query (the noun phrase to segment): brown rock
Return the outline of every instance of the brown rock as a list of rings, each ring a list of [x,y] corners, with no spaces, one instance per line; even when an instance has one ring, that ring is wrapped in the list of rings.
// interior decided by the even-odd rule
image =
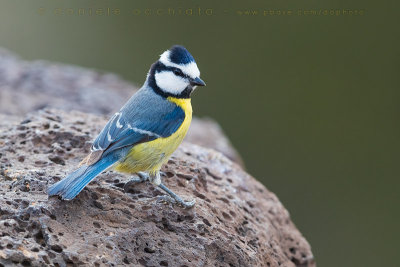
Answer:
[[[193,209],[186,210],[176,206],[158,201],[158,197],[164,193],[147,183],[123,189],[130,177],[110,171],[101,174],[72,201],[62,201],[57,198],[48,198],[46,194],[47,186],[61,179],[69,172],[73,170],[88,151],[90,141],[106,122],[106,118],[77,112],[66,113],[58,110],[44,110],[30,115],[22,123],[0,128],[0,240],[0,264],[5,265],[17,264],[39,266],[43,265],[112,266],[122,265],[143,266],[315,266],[310,246],[291,221],[288,213],[276,196],[221,153],[185,142],[176,152],[163,170],[165,174],[164,181],[167,186],[187,200],[195,198],[197,203]]]
[[[22,116],[28,112],[46,108],[55,108],[69,111],[74,110],[107,115],[116,111],[126,102],[138,88],[120,78],[116,75],[74,66],[44,61],[25,61],[4,49],[0,49],[0,113],[11,115],[17,115]],[[243,164],[242,160],[223,133],[218,124],[210,120],[194,119],[188,134],[190,142],[214,149],[223,153],[237,163]],[[5,124],[0,121],[0,125]]]
[[[98,114],[109,114],[119,109],[122,105],[137,89],[137,88],[113,74],[88,69],[80,67],[63,64],[55,63],[39,60],[30,62],[19,59],[18,57],[4,49],[0,49],[0,113],[18,115],[23,115],[31,111],[41,109],[46,107],[67,110],[78,110]]]
[[[209,118],[203,119],[193,118],[192,124],[188,133],[185,139],[185,141],[204,147],[213,149],[220,152],[226,156],[231,160],[237,163],[243,167],[244,164],[240,156],[234,148],[217,122]]]

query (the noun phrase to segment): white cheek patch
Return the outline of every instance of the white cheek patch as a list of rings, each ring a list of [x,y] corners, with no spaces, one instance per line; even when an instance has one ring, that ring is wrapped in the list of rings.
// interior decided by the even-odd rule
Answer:
[[[191,62],[187,64],[182,65],[173,63],[169,60],[170,52],[171,51],[167,50],[161,55],[160,60],[165,66],[174,67],[181,69],[182,71],[193,79],[200,76],[200,72],[195,62]]]
[[[170,71],[165,71],[161,72],[157,72],[155,75],[155,80],[158,87],[162,90],[169,93],[173,94],[178,95],[184,91],[185,89],[189,84],[185,79],[177,76],[172,72]]]

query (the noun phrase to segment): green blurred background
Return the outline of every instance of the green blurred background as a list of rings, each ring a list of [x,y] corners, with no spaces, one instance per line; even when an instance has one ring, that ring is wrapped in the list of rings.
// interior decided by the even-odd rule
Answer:
[[[400,5],[395,1],[331,1],[323,0],[205,1],[148,0],[132,1],[113,0],[107,1],[72,0],[68,1],[48,0],[2,0],[0,6],[0,45],[20,54],[25,59],[46,59],[114,72],[139,85],[143,82],[149,66],[166,49],[175,44],[184,44],[197,60],[207,87],[196,91],[193,101],[195,115],[216,118],[244,159],[248,170],[278,196],[290,213],[295,223],[310,243],[319,266],[398,266],[399,238],[399,154],[400,150],[399,103],[399,21]],[[342,9],[365,12],[360,15],[344,15]],[[263,15],[264,10],[281,11],[281,15]],[[339,10],[341,14],[323,15],[325,10]],[[247,15],[239,12],[257,9],[258,15]],[[178,14],[192,7],[193,15]],[[98,8],[103,8],[103,15],[95,14]],[[168,8],[175,10],[175,15],[168,14]],[[293,11],[292,15],[282,15],[287,10]],[[314,9],[318,14],[303,14]],[[151,8],[151,15],[145,14],[147,8]],[[112,12],[119,8],[119,16]],[[154,14],[160,8],[162,15]]]

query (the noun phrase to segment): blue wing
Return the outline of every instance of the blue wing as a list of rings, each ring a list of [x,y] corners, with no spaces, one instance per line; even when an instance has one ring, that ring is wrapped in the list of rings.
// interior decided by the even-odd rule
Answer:
[[[178,106],[164,99],[159,99],[159,96],[152,96],[146,95],[145,99],[139,99],[143,92],[139,97],[133,98],[118,112],[112,117],[95,140],[92,146],[92,151],[102,150],[104,156],[119,149],[128,147],[140,143],[151,141],[163,137],[167,137],[173,134],[181,125],[185,118],[185,112]]]
[[[181,125],[185,118],[185,113],[180,107],[156,94],[150,88],[142,88],[133,96],[121,110],[112,117],[95,140],[92,146],[92,151],[81,163],[81,167],[69,175],[64,179],[49,187],[48,195],[59,195],[65,199],[72,199],[92,180],[103,171],[125,156],[129,151],[131,147],[139,143],[146,142],[159,138],[167,137],[174,133]]]

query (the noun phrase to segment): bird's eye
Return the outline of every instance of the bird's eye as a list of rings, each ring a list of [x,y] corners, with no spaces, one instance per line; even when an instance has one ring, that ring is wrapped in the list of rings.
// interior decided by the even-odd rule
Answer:
[[[181,70],[177,69],[174,69],[173,72],[175,75],[180,76],[184,76],[184,75]]]

